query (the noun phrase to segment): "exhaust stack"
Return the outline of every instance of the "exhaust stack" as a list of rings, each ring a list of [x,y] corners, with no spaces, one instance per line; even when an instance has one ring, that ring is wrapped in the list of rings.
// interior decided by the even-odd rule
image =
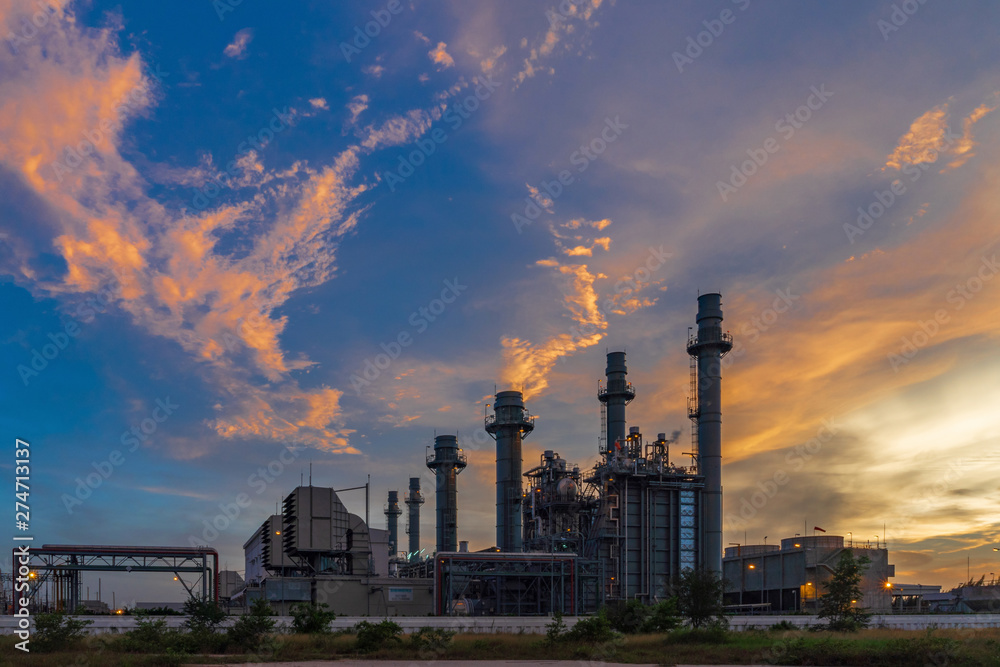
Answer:
[[[702,568],[722,575],[722,526],[723,518],[721,468],[721,360],[733,347],[732,335],[721,330],[723,317],[720,293],[710,293],[698,296],[697,333],[689,336],[687,351],[697,363],[697,396],[695,405],[689,411],[690,416],[697,421],[697,460],[698,470],[705,480],[702,518],[705,538],[702,555]]]
[[[606,378],[607,382],[606,386],[599,388],[598,397],[601,403],[605,404],[607,414],[606,437],[606,444],[607,452],[612,453],[616,452],[616,443],[623,446],[627,438],[626,417],[626,411],[625,406],[635,398],[635,392],[631,384],[626,379],[627,372],[625,352],[609,352],[607,356]]]
[[[534,430],[533,418],[525,407],[521,391],[503,391],[496,394],[493,408],[495,413],[485,418],[485,430],[496,440],[496,544],[502,552],[522,552],[522,547],[522,439]]]
[[[437,552],[456,552],[458,547],[457,534],[457,475],[467,466],[467,459],[460,449],[455,435],[439,435],[435,437],[434,452],[427,455],[427,466],[436,474],[436,498],[437,520],[436,533],[437,541],[436,548]]]
[[[402,513],[398,500],[398,491],[390,490],[388,494],[387,504],[385,508],[389,545],[389,553],[391,558],[395,558],[398,554],[398,518]]]
[[[420,477],[410,477],[409,490],[405,497],[405,503],[408,509],[407,531],[409,535],[408,554],[408,561],[413,562],[419,561],[420,541],[420,506],[426,502],[421,492]]]

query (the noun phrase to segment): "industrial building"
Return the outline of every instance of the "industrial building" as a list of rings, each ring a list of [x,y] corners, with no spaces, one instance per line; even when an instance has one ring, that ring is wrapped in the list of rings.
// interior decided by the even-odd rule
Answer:
[[[411,578],[402,583],[398,577],[390,577],[390,530],[370,529],[368,520],[349,512],[334,489],[309,485],[297,487],[283,500],[282,513],[269,516],[244,545],[246,587],[238,597],[245,604],[257,597],[266,598],[277,613],[288,614],[292,605],[305,602],[326,603],[334,613],[342,615],[419,615],[429,613],[432,604],[433,582],[428,578]]]
[[[835,535],[797,536],[780,540],[780,544],[740,545],[727,547],[723,561],[723,575],[726,584],[724,598],[727,605],[737,610],[763,612],[818,611],[819,598],[825,591],[825,587],[843,553],[850,550],[857,557],[867,556],[870,560],[861,583],[863,598],[856,604],[877,612],[888,612],[893,605],[892,585],[888,578],[895,576],[895,567],[888,562],[888,552],[886,548],[869,544],[845,546],[844,537]]]
[[[629,426],[626,409],[639,393],[629,380],[625,352],[608,352],[605,379],[596,390],[602,425],[597,444],[598,463],[584,471],[549,449],[524,473],[521,442],[535,432],[535,423],[520,391],[498,391],[483,426],[496,441],[496,544],[474,553],[458,537],[458,477],[468,464],[456,435],[437,435],[425,461],[435,476],[436,531],[434,556],[423,557],[419,531],[420,508],[424,502],[419,478],[411,478],[403,503],[407,506],[408,550],[399,549],[399,492],[389,491],[384,510],[387,530],[371,529],[369,520],[349,513],[334,489],[300,485],[285,498],[282,514],[269,517],[246,543],[245,599],[261,595],[282,611],[298,601],[325,602],[339,614],[515,614],[586,613],[611,601],[637,599],[651,604],[668,596],[671,582],[685,569],[701,568],[722,573],[721,430],[721,359],[732,347],[732,337],[722,329],[721,295],[714,293],[698,296],[697,332],[689,335],[686,348],[691,358],[691,393],[687,408],[693,426],[690,452],[677,451],[680,430],[648,441],[637,426]],[[691,457],[688,466],[670,460],[673,456]]]
[[[879,611],[909,603],[919,608],[933,592],[917,587],[894,587],[887,580],[895,574],[885,548],[848,545],[841,536],[791,537],[776,545],[739,545],[722,549],[721,359],[734,347],[731,335],[724,331],[721,295],[713,293],[698,296],[697,329],[687,335],[691,388],[686,410],[692,424],[690,445],[679,446],[681,430],[659,432],[651,441],[627,419],[627,407],[642,393],[629,381],[625,351],[607,353],[604,381],[597,384],[595,412],[599,409],[601,428],[596,443],[597,463],[585,470],[548,448],[524,471],[523,440],[537,436],[535,420],[519,390],[498,391],[485,416],[484,429],[496,443],[496,543],[474,552],[460,538],[458,481],[468,462],[456,434],[440,434],[428,445],[424,464],[434,473],[436,527],[433,554],[421,545],[420,512],[425,501],[419,477],[411,477],[404,498],[408,544],[402,549],[399,520],[403,513],[398,490],[389,490],[384,507],[386,530],[371,528],[370,484],[339,490],[303,483],[289,492],[277,513],[267,516],[244,544],[245,574],[218,570],[218,554],[211,548],[52,546],[31,549],[31,569],[52,588],[57,609],[73,609],[88,602],[81,597],[81,571],[173,572],[192,596],[209,597],[240,608],[262,597],[281,615],[302,602],[324,603],[337,615],[534,615],[590,613],[611,602],[637,600],[651,604],[671,596],[671,585],[684,570],[698,568],[721,575],[726,581],[725,599],[734,609],[777,612],[811,611],[845,548],[869,557],[860,605]],[[343,493],[365,491],[365,516],[350,513],[340,497]],[[992,595],[962,593],[945,602],[955,607],[972,607],[982,599],[996,604]],[[37,608],[37,584],[29,604]]]

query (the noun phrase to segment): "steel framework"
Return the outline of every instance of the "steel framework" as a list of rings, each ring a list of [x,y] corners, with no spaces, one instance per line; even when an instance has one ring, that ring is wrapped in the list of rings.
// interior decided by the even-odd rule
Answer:
[[[601,576],[596,563],[581,561],[576,554],[561,554],[486,552],[471,553],[439,553],[435,558],[435,614],[440,615],[455,615],[455,602],[468,598],[481,600],[484,608],[478,612],[490,615],[546,615],[556,612],[573,615],[595,610],[600,603],[600,586]]]
[[[202,600],[212,596],[213,601],[218,602],[218,554],[216,550],[206,547],[193,548],[81,545],[45,545],[40,548],[29,548],[27,569],[38,576],[28,576],[30,590],[13,596],[13,614],[19,610],[22,597],[30,604],[44,583],[51,579],[57,585],[59,604],[65,610],[74,611],[81,602],[80,591],[80,573],[84,571],[135,572],[172,572],[192,596],[196,598],[195,589],[200,584]],[[181,573],[193,573],[198,575],[191,587],[182,579]],[[14,548],[14,562],[19,564],[20,552]]]

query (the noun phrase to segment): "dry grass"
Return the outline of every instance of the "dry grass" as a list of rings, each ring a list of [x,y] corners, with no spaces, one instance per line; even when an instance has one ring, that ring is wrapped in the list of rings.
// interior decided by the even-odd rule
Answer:
[[[877,665],[892,666],[928,665],[953,667],[989,665],[1000,667],[1000,630],[954,630],[908,631],[874,629],[851,634],[800,631],[774,632],[762,630],[727,634],[723,642],[711,644],[695,641],[686,633],[629,636],[601,645],[562,642],[550,645],[542,635],[457,635],[445,651],[424,650],[417,653],[405,637],[403,643],[361,656],[356,653],[353,635],[278,636],[275,651],[261,655],[167,656],[116,653],[98,648],[104,644],[99,638],[88,638],[76,651],[26,655],[14,649],[14,638],[0,638],[0,667],[23,665],[27,667],[163,667],[194,663],[211,664],[330,659],[350,657],[415,660],[544,659],[691,664]]]

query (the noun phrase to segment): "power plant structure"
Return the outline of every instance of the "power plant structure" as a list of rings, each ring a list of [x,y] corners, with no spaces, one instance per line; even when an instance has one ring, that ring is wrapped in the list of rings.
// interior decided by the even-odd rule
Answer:
[[[398,551],[398,519],[402,512],[399,506],[398,495],[398,491],[390,490],[384,512],[386,516],[389,545],[389,550],[390,554],[396,554]]]
[[[458,475],[469,465],[457,435],[436,435],[424,458],[436,481],[435,553],[424,557],[420,541],[420,507],[424,502],[419,477],[411,477],[406,495],[408,550],[399,550],[398,519],[402,514],[398,491],[389,491],[384,508],[387,530],[370,529],[366,519],[348,512],[334,489],[300,485],[285,498],[282,514],[269,517],[247,544],[247,596],[264,595],[278,607],[309,600],[328,602],[336,613],[547,615],[558,611],[568,614],[590,613],[609,603],[633,600],[651,603],[670,597],[672,585],[684,570],[696,568],[722,573],[721,394],[721,360],[733,345],[731,334],[723,331],[721,295],[714,293],[698,296],[697,333],[689,333],[686,348],[691,360],[691,392],[686,411],[693,424],[690,452],[677,448],[681,430],[662,431],[648,441],[639,427],[628,423],[627,408],[641,393],[630,383],[625,351],[608,351],[604,379],[596,388],[602,426],[597,439],[597,463],[585,470],[568,462],[555,450],[544,450],[536,463],[523,473],[522,442],[537,426],[520,390],[497,391],[484,419],[484,429],[496,442],[496,544],[472,553],[458,537]]]
[[[722,530],[723,514],[721,472],[722,463],[721,446],[721,359],[733,346],[732,336],[721,328],[722,321],[721,294],[712,293],[698,296],[697,333],[689,336],[687,349],[692,361],[692,369],[697,368],[695,401],[689,401],[689,416],[696,425],[696,440],[694,444],[698,459],[698,469],[704,477],[705,484],[703,509],[700,517],[704,527],[704,557],[702,561],[704,568],[721,576],[723,547]]]
[[[638,393],[627,377],[626,352],[608,352],[604,383],[598,385],[597,398],[601,405],[601,430],[598,440],[599,462],[587,471],[568,463],[555,451],[545,450],[537,465],[521,474],[521,442],[536,427],[519,391],[499,391],[483,426],[496,440],[497,546],[474,554],[438,550],[435,568],[435,612],[439,614],[466,613],[511,614],[577,613],[591,611],[611,601],[636,600],[651,603],[669,597],[671,584],[684,569],[701,568],[722,575],[721,360],[732,348],[732,335],[723,331],[721,295],[714,293],[698,296],[697,333],[688,335],[687,350],[691,358],[692,386],[687,408],[693,422],[690,466],[678,465],[670,460],[671,447],[677,443],[681,431],[660,432],[652,443],[643,438],[640,427],[628,425],[626,410]]]
[[[934,602],[948,609],[972,608],[963,597],[887,581],[896,574],[884,547],[844,545],[843,536],[793,536],[776,545],[740,545],[722,550],[722,358],[733,349],[733,336],[724,331],[721,295],[713,293],[698,296],[697,330],[687,335],[691,388],[686,411],[692,423],[690,451],[678,449],[681,430],[659,432],[650,442],[627,418],[627,408],[641,393],[629,380],[625,351],[608,351],[604,379],[597,387],[600,416],[596,463],[583,470],[552,449],[543,450],[536,463],[523,472],[522,443],[537,427],[520,390],[497,391],[484,416],[484,429],[496,444],[496,544],[473,552],[458,536],[458,475],[469,465],[457,435],[436,435],[424,461],[436,478],[435,551],[427,556],[421,544],[420,509],[425,502],[419,477],[411,477],[405,494],[407,550],[401,550],[398,519],[403,515],[398,490],[389,490],[384,507],[386,530],[369,527],[370,483],[340,490],[304,483],[292,490],[244,543],[245,573],[219,572],[217,551],[192,541],[191,547],[49,546],[30,549],[30,567],[40,576],[26,598],[28,608],[42,609],[40,592],[45,585],[53,591],[56,609],[106,605],[81,597],[80,571],[162,571],[166,566],[195,598],[197,585],[188,586],[180,574],[197,577],[202,596],[245,608],[255,598],[265,599],[278,614],[287,614],[300,603],[320,603],[341,616],[503,615],[511,616],[591,613],[606,605],[635,600],[650,604],[668,598],[680,573],[695,568],[725,576],[725,601],[737,611],[816,611],[819,585],[828,580],[841,553],[859,548],[871,560],[863,584],[865,606],[882,611],[917,597],[916,606]],[[349,511],[340,494],[364,490],[365,516]],[[678,455],[691,465],[675,464]]]
[[[457,552],[457,475],[467,466],[467,459],[458,446],[457,435],[437,435],[435,440],[433,453],[427,455],[426,466],[435,472],[436,482],[436,507],[437,511],[436,552]]]
[[[522,524],[521,519],[523,494],[521,477],[522,463],[522,439],[534,430],[534,420],[524,406],[522,391],[503,391],[496,394],[494,405],[494,414],[485,418],[485,430],[496,440],[496,455],[497,531],[496,544],[502,552],[518,552],[522,550]]]
[[[420,507],[425,501],[421,492],[420,477],[411,477],[409,481],[409,489],[404,499],[408,510],[406,529],[409,538],[407,560],[413,562],[418,561],[420,550]]]

